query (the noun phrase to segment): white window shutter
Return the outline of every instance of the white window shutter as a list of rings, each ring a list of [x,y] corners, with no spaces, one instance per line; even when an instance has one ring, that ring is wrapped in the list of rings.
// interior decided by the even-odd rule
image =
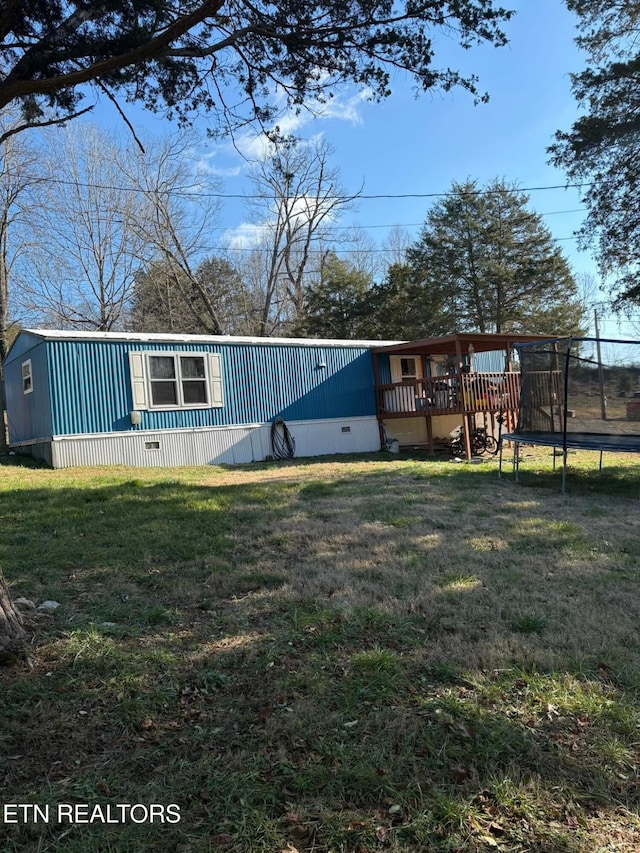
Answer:
[[[146,387],[144,365],[144,354],[140,352],[129,352],[129,356],[131,383],[134,410],[147,409],[147,402]]]
[[[223,397],[222,374],[222,367],[220,354],[209,353],[209,370],[210,392],[210,407],[222,407],[224,404]]]

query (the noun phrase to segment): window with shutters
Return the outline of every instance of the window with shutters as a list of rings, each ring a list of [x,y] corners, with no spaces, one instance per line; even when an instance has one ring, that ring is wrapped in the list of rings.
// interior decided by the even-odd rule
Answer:
[[[129,352],[133,402],[135,409],[151,409],[204,408],[219,407],[223,405],[220,355],[209,353],[173,353],[169,352],[153,353]]]

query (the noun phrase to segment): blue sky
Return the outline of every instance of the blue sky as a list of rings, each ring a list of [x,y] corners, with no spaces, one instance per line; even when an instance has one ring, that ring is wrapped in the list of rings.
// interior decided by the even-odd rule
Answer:
[[[558,128],[568,128],[578,112],[570,90],[569,71],[581,69],[582,58],[573,43],[574,21],[561,0],[521,0],[519,12],[508,26],[510,45],[500,49],[485,47],[462,51],[443,40],[439,62],[464,63],[464,69],[479,74],[481,89],[490,91],[489,104],[474,106],[472,97],[461,90],[423,94],[416,98],[407,79],[399,77],[393,81],[394,94],[379,105],[359,100],[356,92],[339,92],[331,109],[335,117],[310,121],[296,130],[304,136],[322,133],[335,150],[334,163],[339,169],[346,189],[354,191],[364,182],[364,195],[389,195],[445,193],[453,181],[473,177],[484,183],[500,175],[525,187],[565,184],[565,175],[547,164],[546,150]],[[424,220],[430,200],[426,198],[361,200],[348,219],[364,227],[406,225],[414,232]],[[532,206],[541,213],[555,213],[544,218],[556,237],[570,237],[582,214],[560,215],[554,212],[582,207],[574,190],[531,192]],[[214,159],[222,170],[238,164],[238,157],[221,147]],[[227,192],[242,191],[242,174],[224,179]],[[589,259],[574,257],[575,268],[591,268]],[[575,241],[561,241],[573,253]]]
[[[423,94],[416,98],[407,79],[399,76],[392,81],[393,95],[381,104],[366,102],[361,93],[347,89],[337,92],[329,115],[313,119],[307,116],[291,121],[292,130],[306,138],[321,133],[334,149],[332,164],[339,170],[343,187],[354,192],[363,184],[363,195],[387,195],[384,199],[363,199],[339,221],[341,225],[358,224],[380,244],[391,227],[401,225],[413,236],[419,231],[432,198],[397,198],[403,195],[425,196],[446,192],[454,180],[477,179],[482,184],[499,177],[512,181],[525,190],[566,184],[565,174],[549,165],[547,150],[557,129],[568,129],[579,113],[570,90],[569,74],[584,67],[584,58],[574,44],[575,21],[561,0],[518,0],[512,4],[518,13],[506,27],[510,44],[503,48],[478,47],[465,52],[443,39],[437,52],[437,61],[480,76],[480,89],[489,91],[490,103],[475,106],[472,97],[461,90]],[[573,234],[584,216],[578,192],[574,189],[530,190],[530,206],[542,216],[577,273],[597,271],[590,255],[578,252]],[[203,122],[202,155],[223,181],[223,191],[231,195],[247,193],[246,164],[230,144],[206,141]],[[227,201],[222,208],[221,225],[231,231],[241,228],[245,215],[239,201]],[[134,118],[156,132],[167,125],[136,111]],[[251,149],[252,142],[246,137],[236,140],[240,148]],[[105,121],[116,121],[104,105],[99,111]]]

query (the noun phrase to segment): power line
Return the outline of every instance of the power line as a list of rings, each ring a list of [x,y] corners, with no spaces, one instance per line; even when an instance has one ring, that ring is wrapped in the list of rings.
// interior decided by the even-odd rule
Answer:
[[[323,230],[330,231],[351,231],[380,229],[403,228],[418,228],[426,224],[422,221],[420,222],[403,223],[399,222],[376,224],[369,224],[355,223],[348,225],[335,225],[325,226]],[[536,213],[540,217],[569,214],[583,212],[589,210],[583,207],[566,210],[551,211]],[[229,231],[236,230],[233,226],[223,225],[209,227],[208,231]],[[571,237],[566,238],[555,238],[558,239],[574,239]]]
[[[125,192],[147,195],[173,195],[186,198],[210,198],[224,200],[273,200],[273,194],[230,193],[224,192],[206,192],[197,190],[198,184],[192,184],[170,188],[169,190],[160,190],[156,188],[147,189],[140,187],[112,185],[68,180],[60,178],[46,177],[45,182],[66,186],[72,186],[92,189]],[[445,198],[455,195],[479,196],[506,193],[525,193],[564,189],[578,189],[590,186],[590,182],[582,183],[525,187],[503,187],[499,189],[482,189],[457,192],[398,193],[348,194],[322,197],[324,201],[349,200],[392,200]]]
[[[265,247],[247,240],[245,245],[238,245],[202,246],[198,249],[200,253],[215,253],[223,255],[230,252],[235,253],[245,253],[255,255],[271,255],[273,250],[269,247]],[[366,255],[375,255],[379,254],[386,255],[392,255],[396,252],[394,248],[378,247],[379,248],[366,247],[360,250],[356,247],[351,249],[347,248],[345,254],[355,255],[359,252]],[[307,254],[311,257],[321,257],[326,253],[326,249],[309,249]],[[556,238],[552,237],[552,241],[568,241],[577,240],[577,237],[564,237]]]
[[[504,192],[525,193],[537,191],[541,191],[561,189],[578,189],[591,185],[588,183],[572,184],[554,185],[520,188],[516,187],[512,188],[505,187],[500,189],[493,190],[487,189],[472,191],[462,191],[456,192],[455,195],[473,195],[471,196],[500,194]],[[378,199],[387,200],[391,199],[422,198],[429,198],[448,197],[454,195],[452,192],[439,192],[435,193],[418,193],[357,195],[357,199]]]

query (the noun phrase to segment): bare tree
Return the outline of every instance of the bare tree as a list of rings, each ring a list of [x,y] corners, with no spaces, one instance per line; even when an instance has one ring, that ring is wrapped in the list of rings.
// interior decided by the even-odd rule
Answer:
[[[331,242],[330,247],[323,254],[323,264],[325,264],[329,256],[333,254],[339,255],[341,261],[345,262],[354,269],[373,279],[380,272],[380,253],[379,249],[370,233],[358,223],[347,227],[329,227],[328,232]]]
[[[578,298],[585,311],[592,311],[601,307],[605,304],[603,290],[596,276],[590,272],[582,272],[575,275]]]
[[[144,200],[127,181],[121,164],[132,156],[132,152],[92,125],[76,124],[49,134],[46,160],[47,182],[42,185],[42,214],[34,228],[36,242],[25,270],[25,290],[30,294],[29,309],[45,323],[105,331],[121,327],[134,276],[143,247],[139,230],[133,225],[146,214]]]
[[[254,191],[249,206],[254,223],[260,227],[263,237],[250,259],[254,268],[259,265],[262,309],[257,332],[262,336],[298,324],[304,316],[306,286],[309,275],[320,268],[321,261],[330,241],[327,229],[340,213],[358,197],[359,193],[348,195],[340,185],[338,172],[328,164],[332,149],[322,138],[309,142],[291,140],[255,164],[251,176]]]
[[[47,163],[48,181],[42,192],[43,214],[34,230],[35,247],[23,272],[24,286],[29,295],[28,309],[45,324],[101,330],[121,329],[129,323],[130,302],[137,280],[151,271],[157,284],[159,271],[174,300],[180,300],[179,310],[188,309],[205,332],[222,332],[214,291],[197,273],[210,237],[208,233],[217,216],[217,183],[195,169],[191,137],[186,133],[144,143],[146,148],[120,145],[116,139],[98,131],[93,125],[77,125],[50,135]]]
[[[210,231],[214,226],[218,216],[219,185],[206,173],[193,170],[193,140],[190,134],[184,132],[148,147],[148,153],[140,153],[135,163],[126,166],[128,179],[136,189],[143,204],[145,215],[137,217],[133,226],[144,253],[137,256],[138,260],[146,264],[150,262],[162,270],[166,286],[176,295],[182,296],[182,308],[189,307],[194,316],[194,321],[203,326],[202,331],[218,334],[223,333],[223,319],[216,303],[215,292],[198,272],[198,264],[202,262],[210,240]]]
[[[7,354],[10,322],[10,279],[12,270],[20,254],[25,247],[25,229],[29,221],[29,214],[33,212],[33,188],[41,179],[42,175],[39,165],[38,153],[31,143],[30,137],[24,135],[17,138],[10,137],[0,146],[0,364]],[[7,122],[0,119],[0,128],[7,126]]]
[[[6,452],[7,440],[3,386],[2,364],[8,350],[11,331],[10,311],[13,301],[12,272],[26,244],[29,218],[34,211],[32,191],[40,179],[39,159],[29,134],[3,136],[16,125],[18,117],[8,112],[0,116],[0,136],[5,138],[0,145],[0,453]],[[21,614],[12,601],[3,573],[0,568],[0,652],[13,660],[14,653],[22,648],[26,635]]]
[[[403,227],[396,225],[391,228],[386,237],[382,249],[382,259],[386,268],[395,265],[406,263],[407,251],[412,244],[412,240],[408,231]]]
[[[5,425],[4,404],[2,397],[2,364],[9,347],[12,326],[11,311],[17,309],[11,282],[14,267],[28,244],[29,225],[35,215],[33,190],[42,178],[38,154],[30,134],[8,136],[0,146],[0,453],[6,449],[7,438]],[[17,117],[8,114],[0,118],[0,132],[16,125]]]

